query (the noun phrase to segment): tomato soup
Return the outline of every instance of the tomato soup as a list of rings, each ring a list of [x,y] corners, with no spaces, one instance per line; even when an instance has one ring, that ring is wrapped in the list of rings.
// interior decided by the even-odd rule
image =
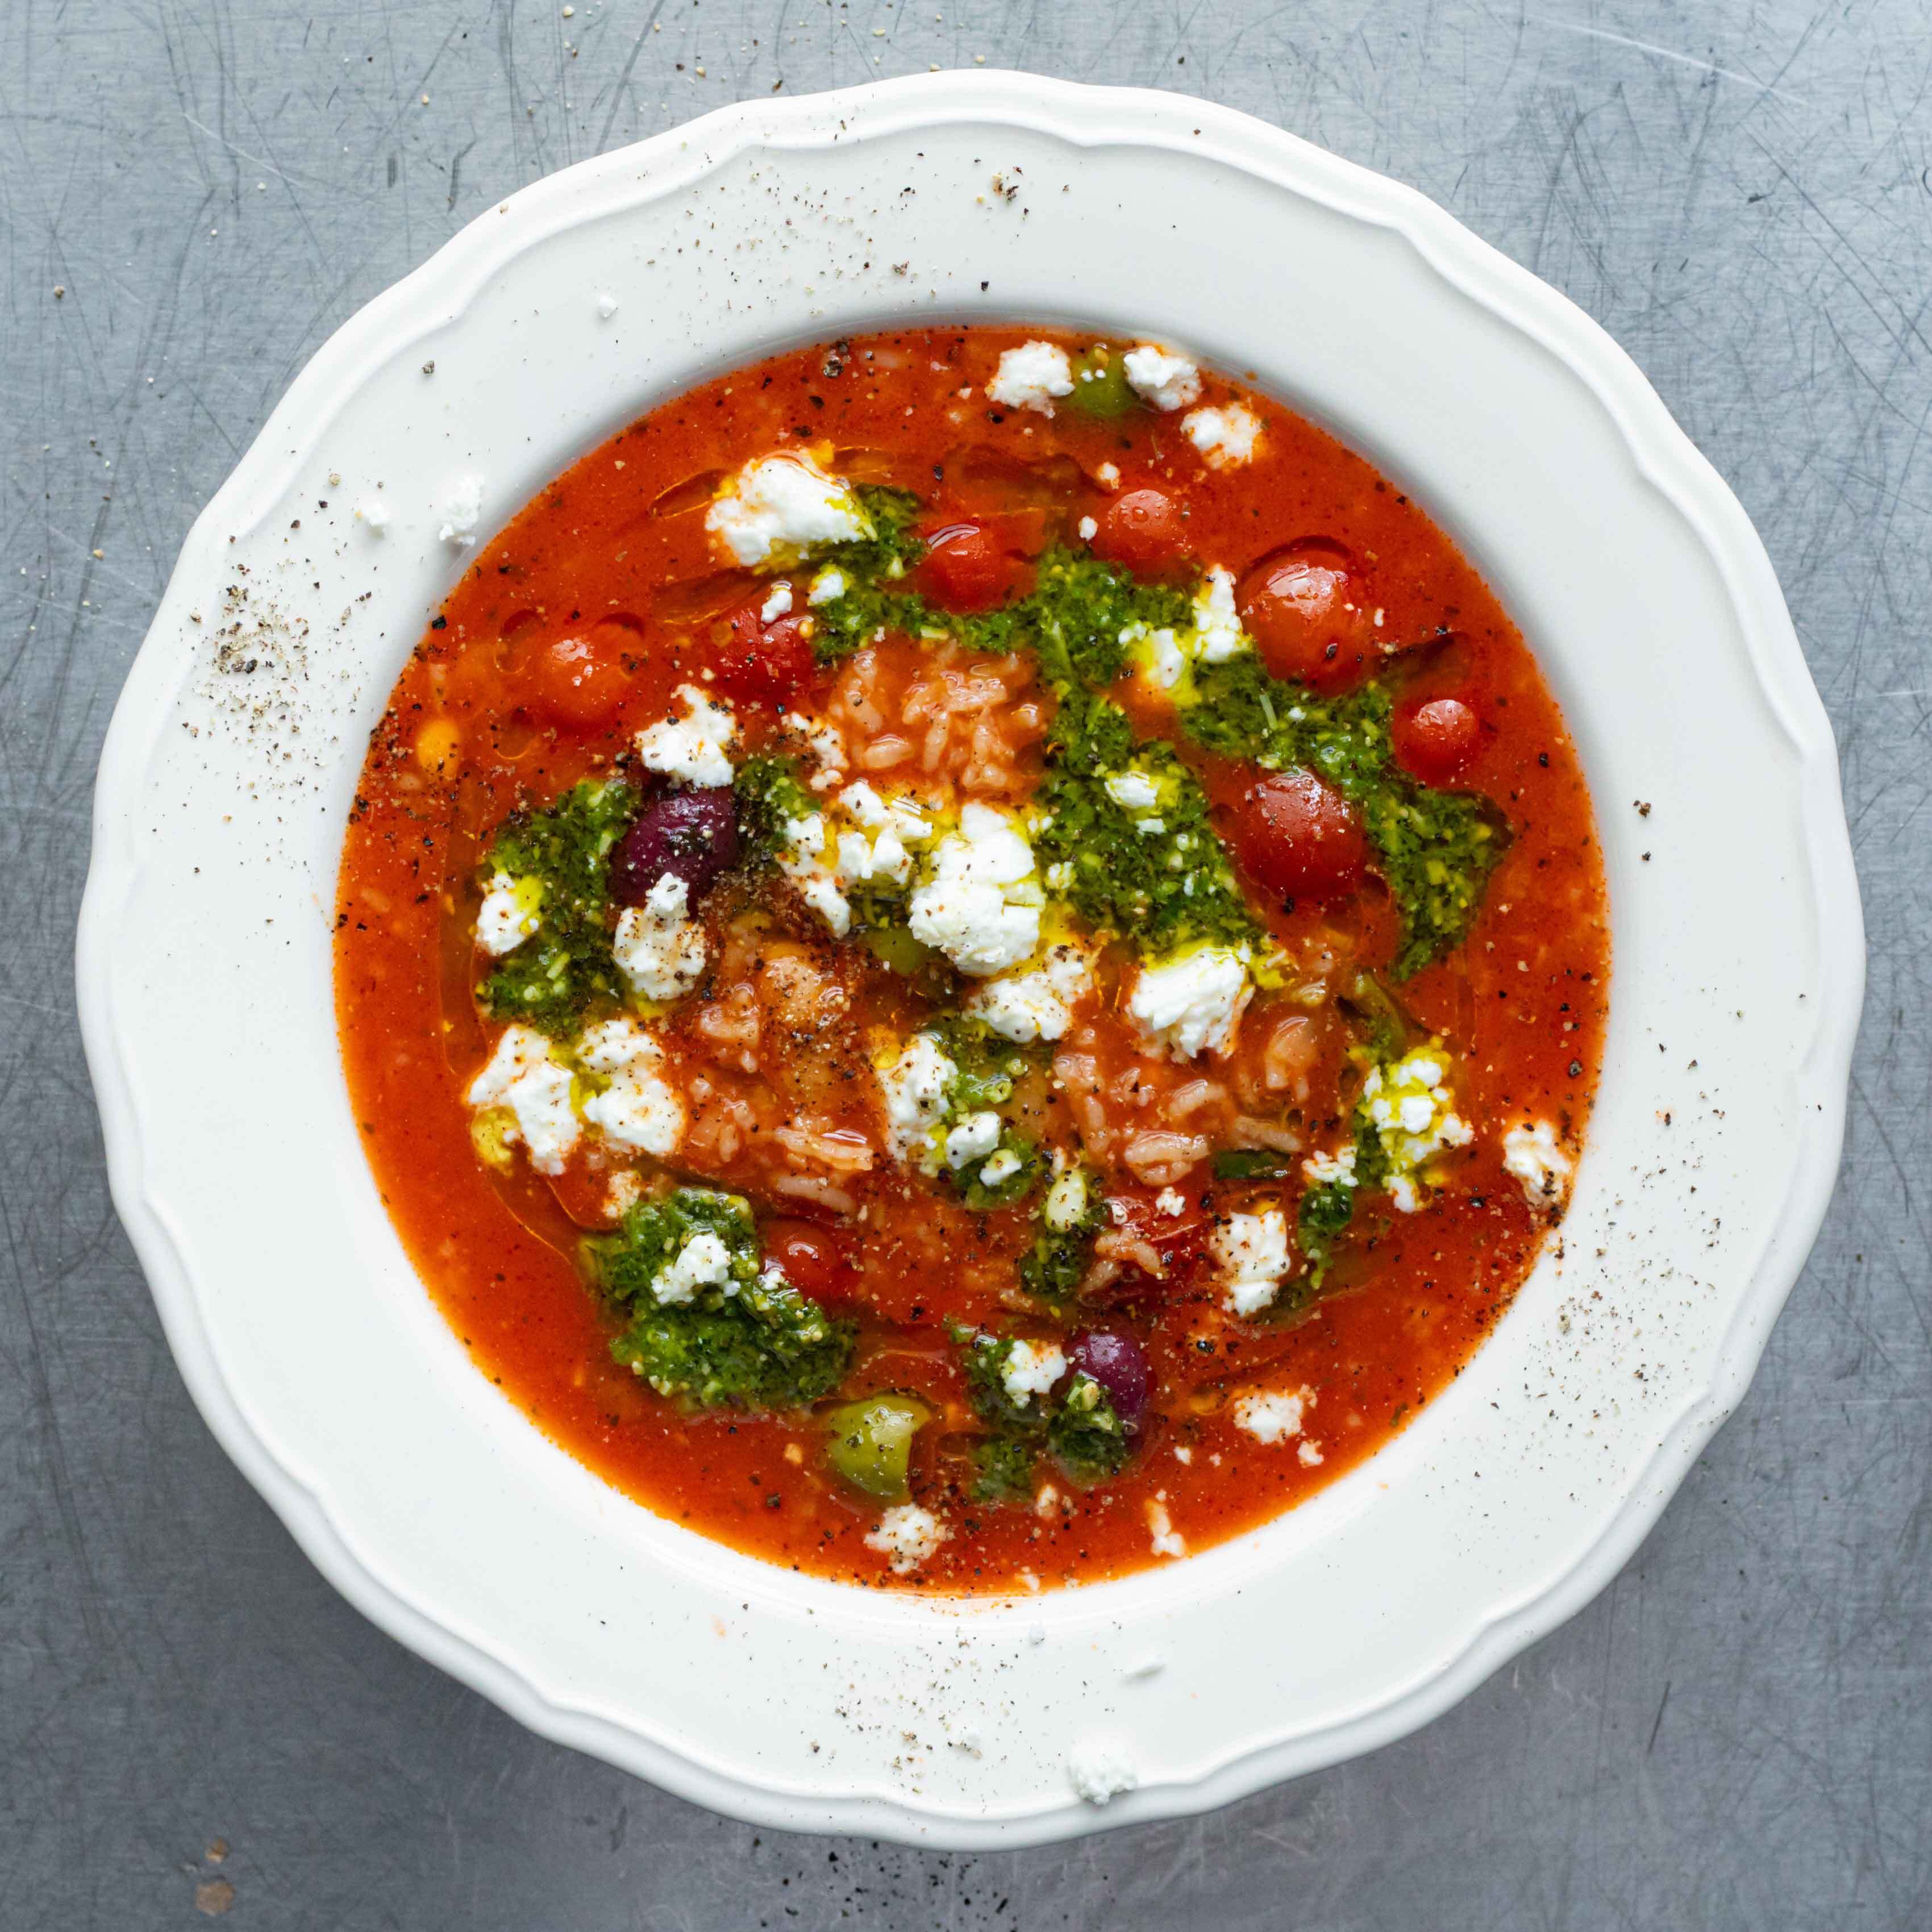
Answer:
[[[542,490],[475,560],[403,670],[371,742],[345,842],[336,932],[339,1034],[368,1157],[408,1252],[477,1365],[553,1439],[646,1508],[764,1559],[855,1582],[955,1592],[1040,1589],[1171,1562],[1264,1521],[1372,1454],[1460,1372],[1560,1221],[1598,1078],[1610,952],[1591,802],[1559,712],[1520,635],[1471,566],[1404,494],[1323,432],[1168,344],[973,328],[820,344],[721,377],[653,410]]]

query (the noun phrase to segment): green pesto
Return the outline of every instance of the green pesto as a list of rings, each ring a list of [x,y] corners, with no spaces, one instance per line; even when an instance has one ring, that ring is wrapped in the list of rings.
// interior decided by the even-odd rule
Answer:
[[[1297,1242],[1311,1265],[1307,1285],[1310,1293],[1320,1291],[1337,1240],[1352,1224],[1359,1196],[1379,1188],[1387,1177],[1388,1159],[1381,1136],[1365,1111],[1358,1107],[1353,1118],[1354,1164],[1353,1179],[1340,1178],[1311,1186],[1303,1195],[1297,1214]]]
[[[1187,734],[1207,749],[1278,770],[1301,768],[1318,775],[1354,808],[1403,920],[1403,937],[1392,970],[1402,980],[1442,957],[1462,939],[1479,906],[1489,875],[1505,850],[1506,834],[1492,806],[1479,796],[1424,787],[1396,765],[1390,744],[1391,700],[1385,688],[1374,682],[1335,699],[1318,699],[1304,688],[1271,678],[1250,652],[1196,670],[1199,700],[1184,716]]]
[[[1078,1285],[1090,1266],[1094,1239],[1106,1221],[1102,1192],[1097,1176],[1090,1176],[1084,1209],[1077,1221],[1064,1230],[1048,1228],[1042,1217],[1034,1244],[1018,1264],[1018,1280],[1026,1293],[1057,1314],[1071,1307]]]
[[[1277,1179],[1286,1176],[1292,1170],[1292,1163],[1287,1157],[1272,1150],[1244,1149],[1223,1150],[1212,1156],[1210,1164],[1213,1174],[1218,1179],[1238,1180]]]
[[[748,758],[737,769],[733,783],[740,839],[757,862],[772,863],[784,844],[784,827],[788,821],[808,816],[820,808],[799,777],[796,760],[785,757],[761,753]]]
[[[1059,1390],[1016,1404],[1006,1391],[1003,1373],[1013,1338],[954,1328],[953,1339],[960,1348],[969,1402],[989,1432],[975,1450],[976,1499],[992,1502],[1021,1498],[1032,1492],[1038,1457],[1049,1454],[1070,1478],[1083,1486],[1119,1472],[1130,1449],[1126,1432],[1102,1384],[1077,1370],[1063,1379]]]
[[[702,1408],[731,1406],[760,1411],[790,1410],[812,1402],[836,1388],[850,1366],[855,1331],[851,1324],[835,1321],[779,1276],[761,1274],[760,1243],[749,1203],[740,1196],[688,1186],[632,1207],[613,1234],[586,1238],[580,1246],[585,1272],[627,1324],[610,1345],[614,1359],[640,1375],[657,1393]],[[659,1303],[653,1284],[693,1236],[705,1231],[718,1236],[730,1255],[728,1282],[699,1288],[689,1301]]]
[[[608,872],[610,854],[637,814],[640,801],[636,791],[622,782],[584,780],[544,811],[516,812],[499,828],[484,855],[479,870],[484,881],[499,872],[517,878],[538,878],[543,885],[538,928],[499,962],[480,990],[481,1003],[492,1018],[524,1023],[555,1036],[572,1033],[588,1010],[622,1004],[626,991],[612,956]]]
[[[827,548],[814,554],[818,567],[836,567],[846,577],[847,587],[842,596],[812,609],[814,653],[822,663],[848,655],[872,640],[882,626],[917,631],[930,620],[923,599],[890,589],[916,562],[925,548],[914,527],[921,506],[918,498],[909,492],[861,485],[856,492],[874,528],[872,537]]]
[[[926,1030],[937,1040],[958,1071],[946,1095],[940,1126],[950,1128],[974,1113],[1003,1108],[1012,1098],[1016,1080],[1040,1058],[1040,1050],[1010,1042],[980,1020],[955,1015],[931,1022]],[[1043,1164],[1036,1147],[1003,1119],[997,1147],[964,1168],[942,1170],[967,1206],[976,1212],[1012,1205],[1026,1198],[1042,1175]],[[1001,1151],[1011,1152],[1022,1163],[1016,1171],[991,1187],[978,1178],[986,1163]]]
[[[1065,698],[1049,744],[1047,768],[1034,803],[1046,820],[1034,838],[1042,868],[1066,866],[1066,883],[1054,888],[1077,915],[1097,931],[1130,937],[1150,958],[1202,940],[1252,945],[1262,935],[1209,818],[1208,800],[1198,782],[1169,745],[1151,740],[1135,744],[1126,717],[1107,700],[1074,694]],[[1108,795],[1105,782],[1131,766],[1150,776],[1161,790],[1160,831],[1150,835],[1138,830],[1137,816]]]

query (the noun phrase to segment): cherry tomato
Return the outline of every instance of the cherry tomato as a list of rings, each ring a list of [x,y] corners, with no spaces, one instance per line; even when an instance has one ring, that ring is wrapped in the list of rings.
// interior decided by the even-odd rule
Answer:
[[[964,613],[985,610],[1004,603],[1014,586],[1016,567],[998,532],[978,521],[955,521],[942,525],[925,533],[926,554],[913,574],[913,586],[946,610]]]
[[[766,1222],[761,1228],[766,1258],[776,1262],[793,1286],[813,1299],[837,1298],[849,1292],[856,1274],[844,1243],[832,1232],[800,1219],[781,1218]]]
[[[622,660],[626,647],[635,647],[635,634],[624,628],[598,625],[584,634],[552,640],[533,655],[528,670],[530,709],[552,722],[580,729],[606,723],[620,706],[631,682],[631,674]]]
[[[1281,678],[1316,685],[1338,684],[1364,664],[1372,621],[1365,608],[1366,583],[1343,548],[1324,539],[1308,539],[1273,553],[1250,568],[1238,586],[1238,601],[1241,620],[1270,672]]]
[[[1174,500],[1160,490],[1147,488],[1130,490],[1113,500],[1100,518],[1090,547],[1103,560],[1138,572],[1157,574],[1173,569],[1187,558],[1190,548],[1184,520]]]
[[[1392,746],[1398,760],[1411,774],[1427,784],[1440,784],[1456,776],[1476,748],[1480,728],[1476,713],[1466,703],[1454,698],[1440,698],[1397,713],[1391,728]]]
[[[1345,800],[1312,773],[1298,770],[1270,776],[1249,790],[1241,802],[1236,845],[1246,869],[1264,889],[1282,895],[1321,900],[1338,896],[1358,883],[1367,863],[1367,845],[1354,814]]]
[[[810,676],[814,666],[813,654],[801,614],[786,614],[766,625],[762,615],[771,592],[761,589],[716,620],[710,628],[715,650],[712,665],[717,684],[736,698],[781,704],[788,700]]]

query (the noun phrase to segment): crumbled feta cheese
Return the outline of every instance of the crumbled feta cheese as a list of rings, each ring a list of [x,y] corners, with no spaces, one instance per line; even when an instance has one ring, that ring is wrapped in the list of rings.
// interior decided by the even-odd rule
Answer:
[[[1127,1009],[1148,1040],[1176,1060],[1190,1060],[1204,1049],[1225,1052],[1252,992],[1246,949],[1208,945],[1139,970]]]
[[[1510,1128],[1504,1136],[1504,1169],[1520,1183],[1526,1198],[1533,1206],[1552,1208],[1562,1205],[1574,1168],[1572,1159],[1560,1146],[1548,1122],[1539,1120],[1531,1125],[1519,1124]]]
[[[1125,358],[1125,374],[1132,388],[1155,409],[1166,412],[1186,407],[1199,398],[1202,386],[1198,367],[1190,358],[1170,352],[1154,344],[1142,344],[1128,352]]]
[[[771,456],[748,463],[725,482],[706,514],[706,527],[739,565],[748,568],[782,568],[828,544],[861,540],[873,535],[873,526],[856,493],[849,485],[824,470],[802,451]]]
[[[955,1169],[962,1168],[991,1154],[998,1145],[1001,1130],[1001,1120],[996,1112],[988,1110],[970,1114],[952,1127],[946,1136],[945,1156],[947,1165]]]
[[[1340,1182],[1351,1186],[1356,1185],[1358,1149],[1352,1141],[1334,1153],[1317,1150],[1303,1162],[1304,1175],[1311,1186],[1322,1186]]]
[[[704,931],[688,914],[688,884],[674,874],[664,873],[653,886],[642,907],[626,907],[619,917],[611,950],[616,964],[636,991],[647,1000],[674,1000],[694,985],[703,973],[708,952]]]
[[[793,594],[789,582],[780,581],[773,586],[760,609],[760,617],[762,625],[770,626],[789,614],[793,608]]]
[[[1120,481],[1120,472],[1117,465],[1109,460],[1099,464],[1094,473],[1097,479],[1105,488],[1110,491],[1118,488]]]
[[[609,1084],[584,1102],[584,1118],[602,1132],[608,1142],[662,1158],[674,1152],[682,1138],[686,1123],[686,1108],[676,1091],[659,1076],[664,1058],[657,1043],[631,1019],[619,1017],[591,1027],[579,1038],[575,1052],[580,1064],[590,1072],[607,1076]]]
[[[876,1070],[886,1108],[888,1150],[902,1162],[914,1160],[930,1172],[938,1165],[935,1136],[958,1069],[934,1036],[922,1032],[913,1036],[893,1062]]]
[[[1227,568],[1216,564],[1208,569],[1194,599],[1195,654],[1202,662],[1213,664],[1224,662],[1251,646],[1241,629],[1234,599],[1234,578]]]
[[[1168,1187],[1162,1190],[1156,1197],[1155,1205],[1160,1213],[1168,1217],[1177,1217],[1185,1213],[1187,1204],[1186,1197],[1177,1189]]]
[[[1179,1558],[1187,1555],[1187,1548],[1184,1537],[1174,1529],[1163,1497],[1156,1496],[1145,1503],[1144,1514],[1150,1532],[1151,1551],[1156,1555]]]
[[[1084,1172],[1076,1167],[1060,1174],[1049,1186],[1043,1204],[1043,1215],[1047,1228],[1056,1232],[1066,1232],[1078,1225],[1087,1212],[1090,1186]]]
[[[730,1252],[717,1234],[706,1228],[691,1235],[674,1260],[666,1264],[650,1283],[650,1292],[660,1305],[670,1306],[690,1303],[700,1288],[719,1285],[730,1280]]]
[[[1072,1025],[1072,1009],[1093,987],[1092,966],[1089,956],[1078,946],[1064,944],[1049,949],[1042,964],[1030,970],[987,980],[965,999],[964,1010],[1008,1040],[1024,1045],[1036,1040],[1058,1040]]]
[[[1445,1150],[1466,1146],[1473,1137],[1473,1128],[1452,1110],[1453,1096],[1446,1085],[1446,1058],[1439,1046],[1415,1050],[1391,1064],[1372,1068],[1364,1081],[1360,1102],[1379,1136],[1388,1168],[1385,1185],[1393,1204],[1402,1213],[1414,1213],[1422,1204],[1430,1164]]]
[[[1067,1758],[1067,1772],[1074,1790],[1081,1798],[1096,1806],[1105,1806],[1114,1796],[1132,1791],[1139,1784],[1138,1772],[1124,1747],[1110,1739],[1089,1738],[1076,1744]]]
[[[1002,353],[994,376],[986,388],[989,400],[1009,407],[1028,407],[1049,416],[1054,413],[1052,398],[1067,396],[1072,390],[1073,380],[1070,358],[1064,348],[1036,340]]]
[[[474,473],[461,476],[449,486],[443,504],[443,520],[438,531],[439,539],[460,549],[472,545],[481,517],[484,478]]]
[[[542,880],[535,876],[518,879],[500,870],[490,878],[478,915],[475,933],[478,946],[494,956],[501,956],[514,950],[539,928]]]
[[[614,1221],[621,1219],[643,1196],[642,1178],[635,1171],[624,1169],[613,1174],[608,1186],[603,1204],[605,1214]]]
[[[1038,946],[1042,892],[1035,874],[1033,850],[1012,819],[976,801],[964,806],[958,832],[946,836],[934,850],[932,878],[915,890],[908,905],[913,937],[944,953],[960,971],[974,977],[986,977],[1021,963]]]
[[[380,497],[366,499],[356,508],[354,514],[374,535],[380,536],[386,532],[392,521],[392,513],[387,503]]]
[[[1150,810],[1158,804],[1160,794],[1157,785],[1148,775],[1136,769],[1109,776],[1105,781],[1105,788],[1110,799],[1125,809],[1137,812]]]
[[[1300,1394],[1268,1392],[1244,1395],[1234,1403],[1232,1413],[1234,1425],[1264,1444],[1276,1445],[1298,1435],[1302,1426],[1305,1400]]]
[[[1247,1316],[1274,1302],[1290,1266],[1288,1230],[1286,1216],[1280,1209],[1268,1206],[1257,1213],[1233,1212],[1216,1226],[1210,1238],[1210,1245],[1223,1272],[1224,1306],[1236,1316]]]
[[[596,306],[599,318],[606,320],[611,319],[617,311],[620,305],[617,297],[608,292],[599,292],[596,298]]]
[[[514,1024],[502,1034],[490,1060],[473,1080],[465,1096],[472,1108],[501,1107],[508,1110],[514,1125],[505,1130],[506,1139],[521,1139],[535,1171],[548,1176],[560,1174],[580,1137],[580,1126],[571,1104],[572,1076],[569,1069],[550,1058],[550,1041],[533,1029]]]
[[[1322,1452],[1316,1443],[1309,1440],[1303,1440],[1298,1447],[1298,1459],[1302,1466],[1308,1468],[1319,1466],[1324,1461]]]
[[[1082,541],[1090,543],[1097,534],[1098,526],[1096,519],[1090,516],[1085,516],[1080,520],[1078,526],[1078,533]]]
[[[1067,1371],[1067,1359],[1060,1348],[1052,1341],[1036,1343],[1017,1339],[1010,1344],[1000,1378],[1008,1397],[1016,1406],[1025,1408],[1034,1396],[1045,1396]]]
[[[682,684],[674,694],[685,711],[682,716],[660,722],[638,733],[636,741],[639,756],[646,767],[700,788],[718,788],[731,784],[734,770],[726,749],[736,736],[736,721],[730,706],[715,704],[698,687]]]
[[[867,1546],[888,1556],[892,1570],[900,1575],[912,1572],[931,1558],[950,1534],[949,1529],[932,1513],[916,1504],[904,1503],[885,1510],[877,1527],[862,1539]]]
[[[1192,411],[1182,420],[1182,430],[1210,468],[1244,464],[1252,460],[1262,426],[1259,419],[1239,403],[1219,408],[1203,408]]]
[[[820,570],[814,578],[808,596],[808,605],[815,608],[836,601],[844,596],[848,587],[848,580],[844,573],[834,566],[828,566]]]
[[[1024,1164],[1022,1156],[1012,1148],[1003,1148],[992,1156],[980,1170],[979,1178],[980,1184],[988,1189],[997,1188],[1021,1170]]]

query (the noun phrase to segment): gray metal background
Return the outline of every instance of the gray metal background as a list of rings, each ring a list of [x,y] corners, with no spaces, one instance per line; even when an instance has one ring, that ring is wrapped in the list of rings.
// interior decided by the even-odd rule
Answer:
[[[1762,4],[1730,14],[1624,0],[1515,10],[1178,0],[14,0],[0,36],[0,410],[6,484],[0,544],[0,1923],[142,1932],[226,1905],[238,1927],[362,1928],[1924,1928],[1932,1922],[1932,1711],[1928,1184],[1932,1178],[1928,691],[1932,600],[1931,24],[1922,6]],[[752,1832],[536,1738],[374,1630],[326,1586],[217,1448],[188,1403],[110,1204],[74,1022],[70,962],[99,740],[184,532],[303,362],[341,320],[512,185],[736,98],[975,62],[1210,94],[1413,184],[1584,305],[1630,351],[1764,532],[1838,734],[1872,945],[1870,997],[1834,1209],[1753,1390],[1634,1564],[1592,1608],[1420,1736],[1208,1817],[1018,1855],[949,1856]]]

